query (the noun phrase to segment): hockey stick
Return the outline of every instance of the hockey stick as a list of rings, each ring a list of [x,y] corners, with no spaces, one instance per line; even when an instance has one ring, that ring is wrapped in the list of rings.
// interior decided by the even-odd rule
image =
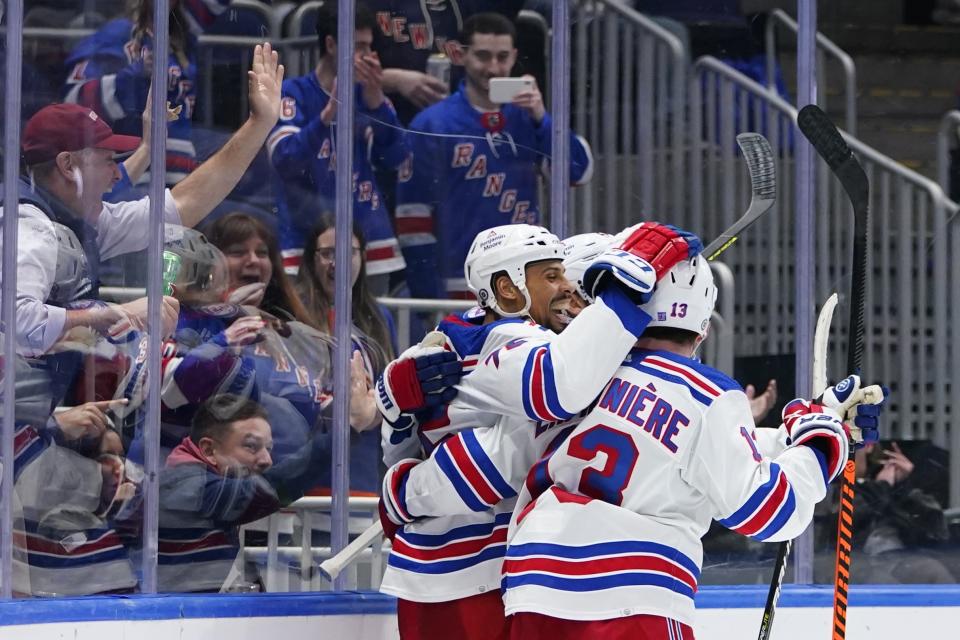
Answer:
[[[851,272],[851,294],[847,362],[847,374],[860,373],[864,344],[864,314],[867,259],[867,241],[869,218],[869,184],[865,172],[840,133],[824,112],[814,105],[807,105],[798,113],[798,126],[841,183],[851,203],[854,214],[853,258]],[[841,487],[834,583],[833,622],[833,640],[841,640],[845,638],[852,544],[853,506],[855,475],[854,451],[852,446],[843,473],[843,479]]]
[[[374,524],[369,527],[339,552],[335,555],[321,563],[319,567],[320,572],[327,580],[332,581],[368,547],[383,534],[383,527],[378,519]]]
[[[834,312],[838,302],[838,297],[835,293],[830,296],[821,309],[817,321],[814,339],[812,397],[819,397],[827,387],[827,356],[829,332]],[[771,632],[777,604],[779,598],[786,569],[786,562],[792,548],[793,538],[784,542],[780,543],[760,627],[758,640],[768,640]]]
[[[708,261],[713,261],[736,241],[742,232],[773,206],[776,196],[776,169],[773,152],[767,139],[760,134],[750,132],[737,135],[737,142],[743,154],[749,170],[751,183],[752,195],[750,204],[746,212],[731,226],[710,243],[703,251],[703,255],[707,256]]]

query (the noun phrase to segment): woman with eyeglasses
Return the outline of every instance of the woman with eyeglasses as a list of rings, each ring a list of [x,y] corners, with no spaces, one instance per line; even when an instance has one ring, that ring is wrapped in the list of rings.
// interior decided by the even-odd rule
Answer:
[[[396,333],[392,317],[386,309],[377,303],[370,290],[366,274],[366,245],[360,229],[354,226],[351,249],[352,317],[354,341],[361,343],[371,380],[375,380],[396,352]],[[332,334],[335,318],[334,298],[335,292],[335,226],[332,216],[324,215],[308,237],[305,245],[300,269],[296,279],[296,287],[306,307],[323,331]],[[351,434],[350,475],[350,488],[353,495],[378,495],[380,475],[380,455],[379,429],[367,432]],[[320,485],[320,494],[330,485],[326,477]],[[374,420],[379,423],[379,413]]]

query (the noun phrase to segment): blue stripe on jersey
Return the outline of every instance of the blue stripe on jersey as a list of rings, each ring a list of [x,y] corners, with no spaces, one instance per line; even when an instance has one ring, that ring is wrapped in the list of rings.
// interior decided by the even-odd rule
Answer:
[[[570,419],[574,414],[567,411],[560,405],[553,370],[551,353],[549,344],[533,348],[528,355],[524,366],[522,378],[522,395],[524,410],[527,416],[534,421],[555,422]],[[548,415],[543,415],[536,407],[533,402],[534,397],[543,398]],[[534,382],[537,376],[541,379],[539,383]]]
[[[474,555],[459,559],[427,562],[422,562],[399,556],[395,553],[390,553],[388,559],[388,565],[413,572],[427,574],[442,574],[451,573],[475,566],[482,562],[503,558],[506,546],[506,542],[499,542],[485,548],[480,552]]]
[[[556,383],[552,361],[552,352],[549,344],[546,347],[546,353],[540,361],[542,368],[542,375],[544,390],[544,394],[549,411],[557,418],[561,420],[568,420],[576,414],[567,411],[561,406],[557,392]]]
[[[795,513],[796,507],[796,502],[793,488],[788,484],[787,494],[780,510],[770,523],[762,530],[751,536],[752,538],[762,541],[766,540],[777,533]]]
[[[821,470],[822,475],[825,485],[829,485],[830,480],[827,462],[825,454],[819,449],[815,447],[807,447],[813,452]]]
[[[467,482],[460,474],[454,461],[445,446],[441,445],[435,451],[433,455],[440,469],[449,480],[465,505],[473,511],[480,512],[488,510],[490,506],[481,501]]]
[[[693,398],[697,401],[706,406],[710,405],[714,399],[701,392],[686,379],[678,375],[668,373],[645,366],[642,362],[637,363],[626,361],[620,366],[627,366],[645,374],[671,382],[686,387],[690,392]]]
[[[460,433],[461,439],[483,476],[503,499],[511,498],[517,495],[515,490],[506,481],[489,458],[477,440],[475,434],[471,429]]]
[[[647,541],[617,541],[575,546],[570,546],[551,543],[528,543],[510,546],[506,558],[517,559],[532,556],[551,556],[569,559],[591,559],[601,556],[624,554],[651,553],[659,555],[680,565],[686,569],[699,581],[700,569],[694,561],[677,549],[658,543]]]
[[[730,516],[717,521],[722,525],[728,528],[733,529],[739,526],[757,510],[761,504],[774,490],[777,484],[779,477],[782,472],[778,464],[770,463],[770,477],[768,481],[756,489],[742,506]]]
[[[449,338],[456,353],[462,357],[480,354],[490,332],[499,326],[505,324],[527,322],[522,318],[504,318],[488,324],[480,324],[483,320],[483,315],[476,317],[470,317],[470,311],[454,316],[449,316],[438,324],[437,329],[443,333]]]
[[[531,585],[541,586],[563,591],[579,592],[598,591],[619,587],[636,586],[653,586],[665,588],[687,597],[692,600],[694,596],[693,590],[686,584],[672,577],[650,572],[631,572],[585,578],[562,578],[554,575],[530,572],[519,575],[506,575],[502,581],[503,588],[508,590],[514,588]]]
[[[488,535],[498,526],[508,524],[512,515],[509,511],[495,515],[494,521],[463,526],[455,528],[443,533],[435,534],[412,533],[405,530],[397,534],[410,544],[421,547],[438,547],[453,541],[469,538],[474,538]]]
[[[31,566],[41,568],[65,568],[83,566],[98,565],[110,561],[128,558],[127,550],[118,541],[117,546],[100,551],[80,556],[58,555],[50,555],[40,552],[28,551],[28,561]]]
[[[635,349],[632,353],[641,356],[639,360],[648,355],[653,355],[658,357],[684,366],[693,370],[699,375],[713,383],[723,391],[738,390],[743,391],[743,386],[725,374],[697,360],[666,351],[658,350]]]

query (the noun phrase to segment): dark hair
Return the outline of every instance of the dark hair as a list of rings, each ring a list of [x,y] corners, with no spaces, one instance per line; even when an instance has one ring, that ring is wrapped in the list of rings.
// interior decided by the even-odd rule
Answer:
[[[473,14],[464,22],[460,35],[460,41],[463,46],[471,46],[474,34],[509,35],[515,46],[517,39],[516,28],[512,22],[502,14],[491,12]]]
[[[680,345],[693,344],[701,336],[697,333],[689,330],[671,327],[656,326],[654,327],[647,327],[643,332],[640,338],[650,338],[669,341]]]
[[[260,404],[245,397],[232,394],[219,394],[211,397],[199,406],[191,422],[190,438],[197,445],[202,437],[209,437],[215,440],[222,440],[228,433],[233,423],[253,418],[261,418],[268,422],[267,414]]]
[[[336,42],[338,30],[338,13],[336,0],[329,0],[318,8],[316,28],[321,54],[325,56],[328,52],[326,48],[326,36],[331,36]],[[356,31],[363,29],[369,29],[375,33],[377,24],[375,16],[365,5],[358,3],[356,6],[354,27]]]
[[[188,23],[183,11],[183,2],[170,11],[169,24],[169,47],[185,73],[189,64],[187,48],[191,41],[188,35]],[[152,28],[154,5],[153,0],[131,0],[129,4],[129,12],[133,25],[131,36],[131,41],[134,50],[138,56],[143,39]]]
[[[311,315],[298,297],[290,280],[284,271],[280,251],[274,234],[267,226],[254,216],[240,212],[232,212],[221,217],[204,228],[204,233],[210,242],[226,253],[226,247],[243,242],[254,236],[258,236],[266,244],[272,268],[272,275],[261,303],[261,308],[283,319],[291,318],[312,326],[317,327],[317,321]]]
[[[374,369],[379,372],[388,361],[393,359],[392,341],[381,309],[367,286],[366,277],[366,241],[360,229],[354,224],[353,234],[358,240],[361,251],[361,265],[358,277],[353,287],[352,304],[352,318],[354,325],[375,343],[382,352],[374,360],[384,357],[384,362],[373,362]],[[314,267],[318,237],[335,226],[333,217],[325,213],[308,237],[304,247],[301,265],[296,281],[306,307],[316,318],[320,329],[330,333],[332,329],[329,325],[329,314],[335,302],[327,297],[318,279]]]

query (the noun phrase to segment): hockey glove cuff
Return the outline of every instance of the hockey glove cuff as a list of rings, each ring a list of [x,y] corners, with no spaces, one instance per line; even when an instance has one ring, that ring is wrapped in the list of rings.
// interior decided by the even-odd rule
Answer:
[[[788,443],[789,447],[807,446],[814,450],[822,466],[825,482],[829,483],[840,474],[849,454],[849,434],[838,414],[830,408],[801,399],[795,399],[785,406],[783,412],[783,420],[789,436]]]
[[[656,283],[656,271],[646,260],[619,249],[611,249],[597,256],[585,271],[583,278],[583,288],[593,301],[606,287],[615,286],[622,290],[637,306],[647,302],[652,294]]]
[[[415,521],[407,509],[405,492],[407,478],[411,469],[421,462],[415,459],[404,459],[389,468],[386,473],[383,480],[380,506],[382,520],[386,518],[383,524],[386,532],[388,521],[396,527]]]

